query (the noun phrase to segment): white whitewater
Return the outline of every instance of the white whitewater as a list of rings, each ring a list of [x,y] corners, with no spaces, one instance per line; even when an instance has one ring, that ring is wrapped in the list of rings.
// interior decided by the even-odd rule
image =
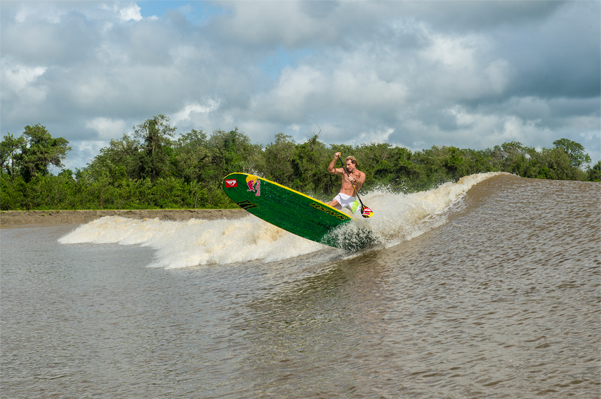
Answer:
[[[133,245],[147,246],[156,250],[156,260],[152,267],[177,268],[213,264],[226,264],[257,260],[268,262],[283,260],[323,250],[327,251],[329,256],[343,256],[347,253],[296,236],[252,216],[241,219],[227,220],[191,220],[184,222],[161,221],[157,219],[136,220],[120,217],[105,217],[83,225],[58,240],[63,244],[78,244],[83,243]],[[359,227],[369,228],[385,247],[389,247],[418,236],[445,223],[447,218],[443,213],[451,206],[456,205],[474,185],[500,173],[483,173],[465,177],[456,183],[446,183],[433,190],[410,194],[399,194],[382,191],[374,191],[362,197],[364,203],[374,210],[374,216],[369,219],[360,219],[341,230],[340,234],[352,236],[352,231]]]

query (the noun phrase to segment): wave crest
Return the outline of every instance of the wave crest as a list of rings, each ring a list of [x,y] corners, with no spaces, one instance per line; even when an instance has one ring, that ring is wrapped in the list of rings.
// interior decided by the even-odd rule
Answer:
[[[231,220],[200,220],[194,219],[184,222],[161,221],[157,218],[140,220],[112,216],[102,218],[81,226],[58,240],[61,244],[89,243],[148,246],[156,250],[156,260],[150,267],[176,268],[212,264],[226,264],[257,260],[268,262],[278,261],[326,249],[333,251],[344,252],[301,238],[252,216]],[[447,219],[443,212],[463,197],[473,185],[500,173],[485,173],[465,177],[456,183],[446,183],[432,190],[410,194],[392,193],[385,190],[373,191],[362,197],[364,203],[374,210],[374,216],[368,220],[360,218],[336,232],[340,237],[352,239],[358,229],[368,229],[379,244],[389,247],[418,236],[445,223]]]

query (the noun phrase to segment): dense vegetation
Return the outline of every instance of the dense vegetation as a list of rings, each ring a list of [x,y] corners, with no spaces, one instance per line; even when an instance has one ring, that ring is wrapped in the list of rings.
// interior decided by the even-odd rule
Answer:
[[[65,138],[53,138],[43,125],[26,126],[23,135],[17,138],[8,133],[0,144],[0,209],[142,209],[165,208],[223,208],[236,207],[221,190],[222,177],[236,171],[256,174],[324,200],[336,193],[340,185],[340,177],[327,173],[326,168],[336,150],[359,159],[359,167],[367,176],[363,192],[381,186],[408,192],[427,189],[447,181],[455,181],[463,176],[481,172],[506,171],[523,177],[549,179],[601,181],[601,161],[590,168],[590,158],[579,143],[566,139],[553,141],[553,148],[537,150],[517,142],[510,142],[483,150],[461,149],[452,146],[435,147],[415,152],[388,144],[326,145],[315,135],[306,142],[297,144],[290,136],[278,133],[271,144],[265,146],[251,143],[249,137],[236,129],[232,131],[215,131],[209,136],[203,131],[193,130],[175,139],[175,127],[171,126],[167,117],[159,115],[135,127],[133,135],[125,135],[119,140],[113,140],[84,168],[73,171],[66,169],[54,176],[48,171],[51,166],[60,168],[70,149]]]

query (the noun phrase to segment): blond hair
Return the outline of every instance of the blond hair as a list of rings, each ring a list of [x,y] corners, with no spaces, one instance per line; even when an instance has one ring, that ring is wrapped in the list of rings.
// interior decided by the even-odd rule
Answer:
[[[346,161],[351,160],[357,168],[358,164],[358,163],[355,157],[351,156],[347,156],[345,160],[345,162],[346,164]]]

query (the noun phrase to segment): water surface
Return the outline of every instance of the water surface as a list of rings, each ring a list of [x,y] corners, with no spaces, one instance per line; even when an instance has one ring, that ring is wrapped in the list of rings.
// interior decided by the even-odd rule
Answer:
[[[1,346],[2,397],[201,397],[205,398],[408,397],[599,397],[601,389],[599,341],[601,323],[599,305],[601,228],[600,187],[597,183],[548,181],[485,175],[423,194],[404,195],[379,192],[364,198],[376,212],[369,225],[382,239],[379,247],[359,253],[349,253],[301,240],[252,218],[230,221],[161,222],[157,220],[136,221],[107,218],[85,225],[1,230]]]

